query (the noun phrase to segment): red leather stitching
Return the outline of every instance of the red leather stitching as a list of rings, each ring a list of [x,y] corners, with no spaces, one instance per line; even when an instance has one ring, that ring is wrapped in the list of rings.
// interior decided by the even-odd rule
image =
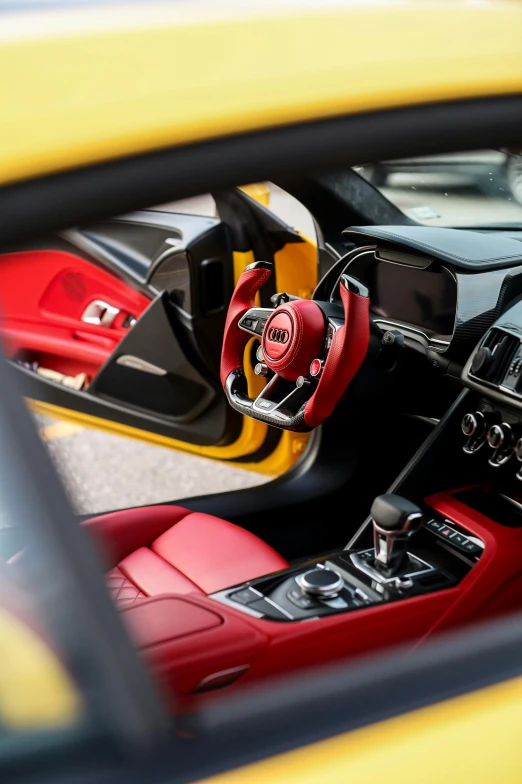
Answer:
[[[117,566],[106,574],[106,581],[107,587],[114,601],[120,606],[129,606],[146,597],[126,576],[118,567]]]
[[[254,299],[257,292],[270,277],[271,271],[265,268],[258,268],[243,272],[238,281],[230,302],[224,331],[223,346],[221,358],[220,379],[224,388],[228,376],[235,370],[243,368],[243,358],[244,350],[251,336],[238,328],[238,321],[249,309],[255,306]]]
[[[341,286],[341,294],[345,315],[345,323],[335,334],[317,388],[305,407],[304,414],[305,423],[310,427],[317,427],[332,413],[337,403],[362,364],[369,345],[369,299],[348,291]]]

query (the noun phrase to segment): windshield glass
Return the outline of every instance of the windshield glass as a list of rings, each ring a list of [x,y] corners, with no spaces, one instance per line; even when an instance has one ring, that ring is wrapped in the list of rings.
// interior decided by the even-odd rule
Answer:
[[[377,188],[396,206],[414,221],[428,225],[451,226],[488,226],[494,224],[522,224],[522,150],[482,150],[380,162],[355,167],[355,171]]]

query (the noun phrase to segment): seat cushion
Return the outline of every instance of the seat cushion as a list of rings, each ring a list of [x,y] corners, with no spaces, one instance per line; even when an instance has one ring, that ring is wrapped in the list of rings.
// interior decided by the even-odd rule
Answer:
[[[156,506],[119,511],[87,520],[84,524],[101,544],[110,568],[107,577],[108,588],[119,604],[128,605],[147,597],[163,594],[208,594],[287,567],[289,563],[267,544],[246,530],[220,518],[174,506]]]
[[[156,539],[151,545],[151,550],[188,577],[208,594],[262,575],[289,567],[288,562],[262,540],[244,529],[219,518],[203,513],[192,513],[185,517]]]
[[[129,555],[119,563],[119,570],[146,596],[153,596],[170,593],[181,594],[204,592],[190,579],[164,559],[146,547],[142,547]]]

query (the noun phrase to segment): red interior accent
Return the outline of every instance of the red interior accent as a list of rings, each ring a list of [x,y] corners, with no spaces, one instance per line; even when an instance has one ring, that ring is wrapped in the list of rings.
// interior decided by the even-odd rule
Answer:
[[[308,375],[311,362],[322,353],[325,339],[325,319],[319,306],[311,300],[296,300],[280,305],[268,319],[263,332],[263,353],[267,365],[280,376],[290,381],[294,381],[300,376]],[[289,330],[290,338],[285,347],[270,339],[272,327]]]
[[[312,362],[310,366],[310,374],[314,377],[318,376],[321,373],[323,364],[322,360],[316,358]]]
[[[142,547],[132,553],[120,562],[118,566],[125,576],[146,596],[153,596],[165,593],[176,594],[205,593],[192,580],[177,569],[170,563],[157,555],[146,547]]]
[[[213,516],[200,513],[188,513],[187,517],[171,527],[151,544],[151,550],[188,576],[207,594],[268,573],[288,568],[288,562],[263,541],[244,529]]]
[[[85,520],[82,525],[89,529],[89,533],[96,539],[103,549],[103,553],[107,568],[116,566],[120,561],[139,548],[148,546],[171,526],[190,514],[189,510],[175,506],[155,506],[153,507],[141,507],[109,513]]]
[[[517,609],[522,608],[522,595],[515,590],[522,581],[522,529],[506,527],[488,518],[454,498],[453,494],[458,491],[436,493],[426,498],[426,503],[433,509],[484,541],[485,549],[479,561],[459,585],[457,598],[428,632],[429,634]]]
[[[244,350],[252,335],[238,328],[238,322],[245,313],[255,305],[254,300],[256,293],[269,278],[272,270],[265,268],[255,268],[250,270],[246,270],[241,274],[232,296],[229,307],[225,326],[221,359],[220,378],[224,388],[229,374],[238,369],[243,369],[243,358]]]
[[[217,613],[181,598],[169,596],[162,596],[150,599],[145,603],[141,603],[134,608],[132,613],[126,613],[124,617],[130,628],[135,640],[140,647],[145,648],[174,640],[188,635],[218,627],[223,623],[222,617]]]
[[[143,595],[152,596],[164,593],[183,594],[211,593],[265,574],[287,568],[289,563],[260,539],[244,529],[213,516],[174,506],[155,506],[119,511],[88,520],[85,524],[105,550],[109,569],[116,567]]]
[[[335,332],[316,390],[305,406],[304,417],[306,424],[310,427],[317,427],[332,413],[337,403],[362,364],[369,345],[369,298],[358,295],[341,286],[340,291],[344,309],[345,323]]]
[[[84,371],[92,377],[110,355],[127,331],[121,324],[129,314],[138,317],[150,303],[149,299],[106,271],[73,254],[55,250],[35,250],[0,255],[0,293],[1,305],[0,328],[8,356],[37,362],[43,366],[71,376]],[[87,324],[80,319],[88,304],[97,298],[121,310],[111,327]]]
[[[118,606],[124,606],[131,605],[142,599],[146,598],[144,594],[137,587],[118,567],[115,567],[106,574],[106,585],[113,599]]]
[[[248,623],[245,615],[222,607],[210,598],[192,597],[159,597],[147,599],[142,603],[123,609],[122,618],[137,647],[142,653],[152,673],[156,676],[167,699],[171,701],[174,710],[179,710],[179,699],[188,696],[205,677],[224,670],[253,664],[260,652],[266,648],[268,640],[262,630]],[[197,615],[197,622],[204,623],[204,628],[196,630],[196,623],[189,620],[191,613],[209,612],[219,618],[219,624],[210,626],[206,616]],[[163,606],[164,598],[177,601],[176,609],[173,605]],[[149,613],[151,613],[153,632],[149,635]],[[153,635],[163,640],[158,642],[153,641]],[[181,601],[185,606],[185,612],[181,611]]]
[[[270,677],[373,652],[398,644],[418,645],[433,634],[494,615],[519,609],[522,603],[522,530],[505,527],[481,515],[455,499],[450,491],[429,496],[425,501],[431,508],[480,538],[486,544],[483,555],[458,586],[422,596],[320,619],[312,623],[283,623],[254,618],[231,606],[219,604],[202,593],[181,597],[143,598],[123,606],[123,615],[138,646],[171,699],[201,699],[190,694],[202,679],[229,668],[248,666],[235,685],[228,686],[227,691]],[[222,568],[225,575],[229,563],[253,558],[251,535],[242,531],[235,546],[231,539],[237,532],[236,527],[209,516],[191,513],[178,507],[156,507],[149,509],[123,511],[88,523],[103,539],[109,531],[113,537],[121,530],[127,516],[132,520],[124,547],[113,546],[112,550],[121,553],[138,542],[149,542],[154,552],[148,551],[153,558],[171,560],[196,582],[215,579]],[[261,554],[267,546],[252,536]],[[276,553],[273,568],[281,568],[281,558]],[[171,528],[168,521],[170,509],[176,523]],[[170,529],[166,534],[157,534],[163,525]],[[196,563],[197,578],[188,565]],[[185,603],[174,610],[173,600]],[[185,538],[188,537],[188,550],[183,551]],[[206,614],[199,611],[212,612],[212,621]],[[176,542],[176,528],[182,534]]]

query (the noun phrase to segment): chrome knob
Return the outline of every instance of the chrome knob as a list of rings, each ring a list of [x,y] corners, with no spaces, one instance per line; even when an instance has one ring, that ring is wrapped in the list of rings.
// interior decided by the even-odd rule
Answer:
[[[461,423],[461,429],[464,435],[469,437],[476,436],[480,436],[484,434],[487,428],[486,418],[482,412],[465,413]]]
[[[324,568],[314,568],[296,577],[296,581],[300,588],[306,593],[315,596],[326,598],[335,596],[344,586],[343,579],[337,573],[330,569]]]
[[[254,369],[254,373],[259,376],[265,376],[268,374],[269,370],[268,366],[264,363],[260,362],[255,365]]]
[[[493,449],[506,450],[513,446],[514,440],[514,434],[510,425],[506,423],[492,425],[489,429],[487,437],[489,446]]]

